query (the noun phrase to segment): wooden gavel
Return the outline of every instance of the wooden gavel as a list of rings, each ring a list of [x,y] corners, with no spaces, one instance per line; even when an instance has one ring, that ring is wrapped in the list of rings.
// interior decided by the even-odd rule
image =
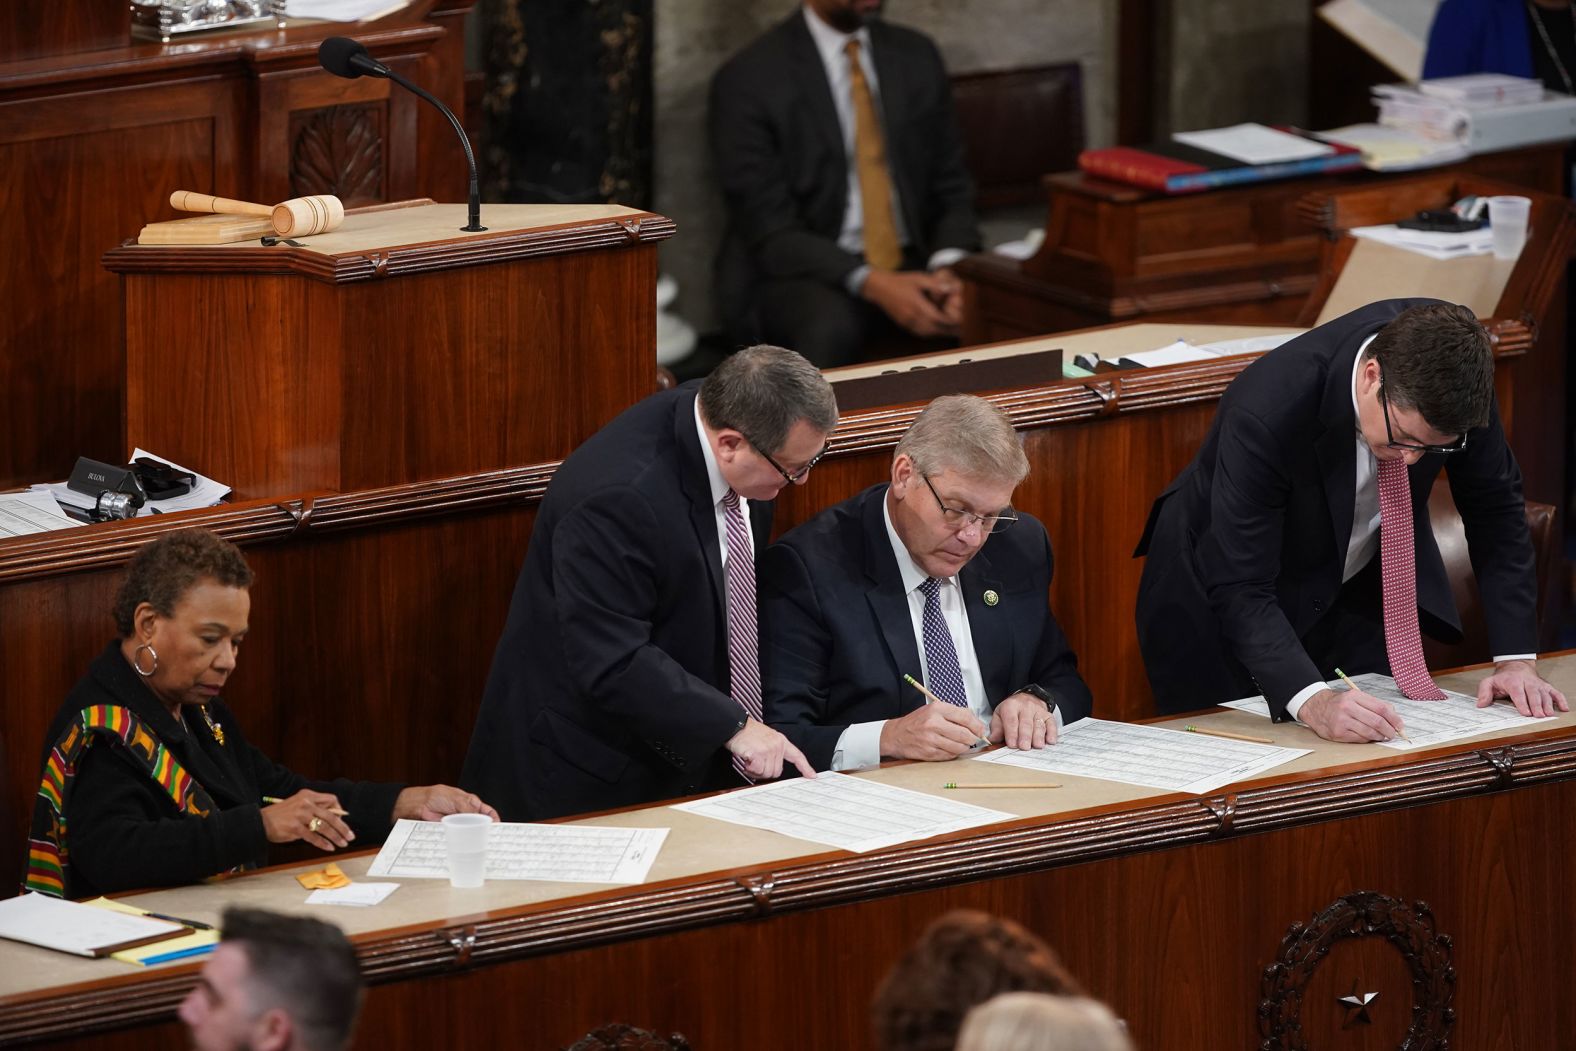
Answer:
[[[341,225],[344,219],[344,207],[339,197],[331,195],[315,195],[291,199],[274,206],[246,202],[178,189],[170,195],[170,205],[178,211],[245,215],[269,218],[277,235],[284,237],[307,236],[332,231]]]

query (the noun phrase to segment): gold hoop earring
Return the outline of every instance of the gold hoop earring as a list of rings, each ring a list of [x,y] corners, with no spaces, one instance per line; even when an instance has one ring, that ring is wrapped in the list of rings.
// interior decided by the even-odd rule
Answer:
[[[135,671],[143,678],[148,678],[157,672],[159,665],[159,659],[156,650],[148,643],[143,643],[134,650],[132,663]],[[140,654],[144,649],[152,655],[153,663],[151,668],[144,672],[140,662]]]

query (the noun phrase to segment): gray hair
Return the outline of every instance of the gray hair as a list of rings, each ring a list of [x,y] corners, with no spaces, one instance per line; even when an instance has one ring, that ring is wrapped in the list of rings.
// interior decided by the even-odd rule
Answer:
[[[723,361],[704,381],[698,398],[706,422],[714,429],[730,428],[739,431],[759,450],[768,454],[781,450],[793,425],[801,419],[822,433],[830,433],[836,425],[838,416],[834,392],[818,369],[799,354],[781,347],[761,344],[739,350]]]
[[[1028,475],[1030,467],[1018,436],[1006,414],[991,402],[971,395],[947,395],[933,400],[903,435],[896,446],[894,457],[907,455],[921,474],[929,475],[951,468],[966,476],[1010,483],[1015,486]]]
[[[348,1046],[362,999],[362,979],[354,950],[342,931],[331,924],[307,917],[285,915],[258,909],[227,907],[222,918],[222,940],[240,947],[248,961],[247,993],[253,1018],[277,1007],[289,1015],[303,1047],[312,1051],[341,1051]]]
[[[1090,999],[1033,992],[1012,992],[999,995],[969,1012],[961,1028],[956,1046],[957,1051],[1133,1051],[1121,1024],[1105,1005]]]

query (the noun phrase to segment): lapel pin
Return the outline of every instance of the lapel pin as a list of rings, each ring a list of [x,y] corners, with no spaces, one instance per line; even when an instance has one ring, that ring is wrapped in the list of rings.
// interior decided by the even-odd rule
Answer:
[[[987,589],[983,595],[983,599],[986,605],[990,607],[996,606],[999,601],[999,595],[994,589]]]

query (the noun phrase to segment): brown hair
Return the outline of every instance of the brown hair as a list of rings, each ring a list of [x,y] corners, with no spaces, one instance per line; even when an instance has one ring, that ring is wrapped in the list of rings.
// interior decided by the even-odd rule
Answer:
[[[795,351],[761,343],[733,353],[705,378],[698,396],[704,420],[714,429],[735,429],[744,435],[758,450],[769,455],[781,450],[794,424],[803,419],[820,433],[831,433],[839,417],[833,390],[817,368]]]
[[[937,918],[888,973],[877,990],[871,1009],[877,1045],[883,1051],[951,1051],[967,1011],[1003,992],[1024,991],[1083,996],[1083,991],[1047,944],[1016,922],[973,910],[956,910]]]
[[[1384,393],[1392,404],[1419,412],[1429,425],[1444,434],[1461,435],[1488,423],[1494,396],[1492,347],[1485,327],[1467,307],[1443,303],[1431,303],[1408,307],[1382,328],[1369,345],[1366,355],[1377,360],[1382,370]]]
[[[130,561],[125,578],[116,595],[112,609],[117,629],[124,638],[134,632],[134,615],[138,606],[146,602],[162,615],[169,617],[186,593],[200,581],[207,579],[228,587],[247,589],[253,581],[252,572],[237,547],[208,530],[186,529],[165,534],[140,548]]]
[[[252,1018],[278,1007],[291,1017],[301,1047],[314,1051],[338,1051],[348,1046],[361,1003],[363,980],[353,947],[339,927],[316,919],[232,906],[224,911],[221,923],[223,941],[239,945],[247,958],[249,972],[246,983]]]

